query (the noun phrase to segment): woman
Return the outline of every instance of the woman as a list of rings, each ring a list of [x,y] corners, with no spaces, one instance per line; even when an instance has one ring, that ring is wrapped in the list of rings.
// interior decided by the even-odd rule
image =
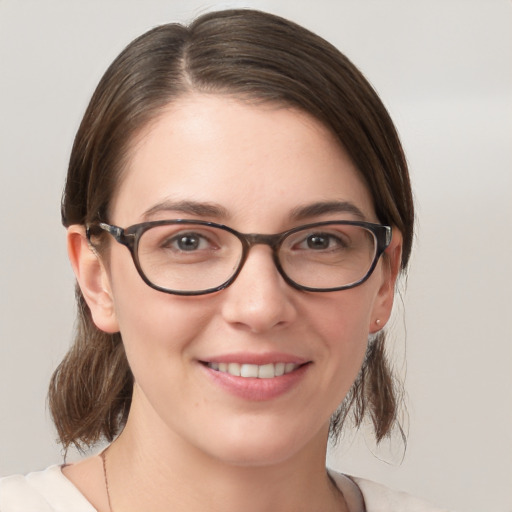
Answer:
[[[58,466],[24,477],[10,477],[0,482],[0,510],[154,511],[239,510],[321,511],[435,510],[417,500],[368,482],[326,471],[325,456],[329,434],[335,439],[352,415],[356,427],[369,414],[378,441],[390,434],[396,423],[398,402],[384,354],[384,328],[391,311],[397,275],[406,268],[411,249],[414,213],[406,163],[394,126],[378,97],[356,68],[330,44],[291,22],[261,12],[240,10],[206,14],[187,27],[166,24],[143,35],[126,48],[106,72],[91,101],[75,139],[62,205],[63,224],[68,228],[68,253],[78,281],[79,322],[74,345],[52,378],[49,396],[52,414],[63,445],[91,446],[104,438],[112,443],[100,454],[72,465]]]

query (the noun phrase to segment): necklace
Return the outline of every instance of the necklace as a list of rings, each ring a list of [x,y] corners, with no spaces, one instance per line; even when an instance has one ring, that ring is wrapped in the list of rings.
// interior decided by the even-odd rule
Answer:
[[[107,473],[106,456],[107,448],[101,452],[100,456],[102,460],[105,487],[107,496],[109,512],[113,512],[110,495],[108,476]],[[329,473],[329,479],[336,489],[340,492],[343,497],[344,502],[345,501],[345,497],[343,493],[336,483],[332,476]],[[365,510],[364,508],[361,510]]]
[[[103,468],[105,486],[107,495],[108,502],[109,512],[113,512],[111,504],[111,500],[110,496],[109,485],[107,474],[106,461],[106,453],[107,449],[105,449],[105,450],[101,452],[101,456]]]

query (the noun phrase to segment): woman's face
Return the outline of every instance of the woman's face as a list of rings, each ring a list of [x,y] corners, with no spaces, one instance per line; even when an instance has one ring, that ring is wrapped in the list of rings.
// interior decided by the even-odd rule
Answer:
[[[393,278],[389,265],[381,261],[368,281],[354,289],[324,293],[299,291],[287,285],[273,264],[270,246],[254,245],[239,276],[229,288],[209,295],[186,297],[162,293],[147,286],[137,272],[127,249],[112,240],[104,280],[113,311],[90,304],[96,324],[107,331],[120,330],[135,381],[131,418],[158,437],[229,463],[248,465],[273,464],[325,444],[330,416],[345,396],[359,372],[367,346],[368,334],[387,321],[392,302]],[[302,224],[328,220],[362,220],[341,204],[349,203],[358,208],[367,221],[377,222],[369,192],[346,154],[327,129],[311,117],[294,109],[252,105],[220,95],[190,95],[171,105],[162,115],[142,132],[133,145],[128,166],[112,204],[110,223],[123,227],[150,220],[186,218],[219,222],[244,233],[278,233]],[[268,379],[238,377],[207,366],[209,362],[261,365],[293,362],[291,373]],[[398,261],[397,236],[393,237],[389,261]],[[308,205],[331,205],[307,210]]]

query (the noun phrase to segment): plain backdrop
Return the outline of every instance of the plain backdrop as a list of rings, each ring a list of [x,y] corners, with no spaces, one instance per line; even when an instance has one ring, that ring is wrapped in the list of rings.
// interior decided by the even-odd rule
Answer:
[[[418,231],[409,278],[391,330],[395,331],[397,367],[405,378],[408,392],[408,448],[402,462],[403,447],[398,437],[377,450],[364,428],[359,435],[348,435],[329,457],[329,463],[340,470],[374,479],[463,512],[512,512],[512,341],[511,337],[512,167],[512,3],[508,0],[383,0],[247,1],[0,0],[0,474],[28,472],[62,460],[44,401],[49,377],[71,341],[74,315],[73,277],[65,253],[65,230],[60,226],[59,201],[73,137],[91,94],[104,69],[130,40],[153,26],[170,21],[186,22],[208,10],[226,7],[255,7],[291,18],[330,40],[360,67],[382,97],[399,129],[408,156],[417,204]]]

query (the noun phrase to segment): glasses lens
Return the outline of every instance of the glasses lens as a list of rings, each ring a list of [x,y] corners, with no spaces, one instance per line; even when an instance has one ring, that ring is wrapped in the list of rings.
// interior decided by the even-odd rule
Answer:
[[[279,258],[283,269],[289,278],[299,285],[311,288],[324,289],[338,288],[352,285],[363,279],[369,271],[375,258],[377,245],[375,236],[372,231],[360,226],[339,224],[312,227],[294,232],[285,239],[279,251]]]
[[[236,236],[224,229],[197,224],[181,224],[177,223],[152,227],[143,233],[139,240],[138,253],[139,264],[143,273],[150,282],[158,287],[178,292],[198,292],[218,287],[225,283],[235,273],[242,255],[242,244]]]

